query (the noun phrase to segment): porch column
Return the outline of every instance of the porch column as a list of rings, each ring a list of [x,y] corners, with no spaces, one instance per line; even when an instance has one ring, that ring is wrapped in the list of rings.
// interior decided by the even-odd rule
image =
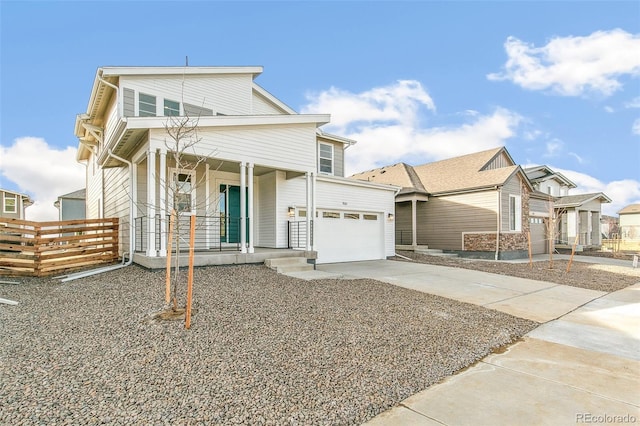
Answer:
[[[157,253],[155,247],[155,217],[156,211],[155,207],[156,197],[155,198],[156,190],[156,177],[155,168],[156,152],[150,149],[147,154],[147,247],[146,254],[150,257],[156,257]]]
[[[412,206],[412,245],[414,248],[417,247],[417,201],[414,197],[411,202]]]
[[[312,198],[312,214],[311,218],[312,222],[312,232],[311,236],[312,244],[311,249],[316,251],[316,246],[315,225],[314,225],[317,215],[316,211],[317,209],[317,190],[316,192],[317,184],[317,172],[311,172],[312,184],[312,192],[311,190]]]
[[[240,241],[241,253],[247,253],[246,242],[246,166],[244,162],[241,162],[240,165]]]
[[[210,229],[212,222],[209,217],[210,209],[210,167],[209,163],[205,163],[205,202],[204,213],[205,235],[206,247],[208,250],[211,246],[210,235]]]
[[[254,164],[249,162],[248,167],[248,206],[249,234],[248,253],[254,253],[254,214],[253,209],[254,175]]]
[[[159,176],[160,174],[159,183],[159,210],[160,232],[160,244],[159,257],[166,257],[167,253],[167,237],[166,220],[167,214],[166,201],[167,187],[166,164],[166,150],[161,149],[159,153]]]
[[[305,248],[308,252],[312,250],[311,240],[312,230],[312,223],[311,223],[313,211],[312,204],[312,197],[311,193],[312,191],[311,176],[310,172],[305,173],[306,183],[306,203],[307,207],[306,218],[306,236],[307,234]]]

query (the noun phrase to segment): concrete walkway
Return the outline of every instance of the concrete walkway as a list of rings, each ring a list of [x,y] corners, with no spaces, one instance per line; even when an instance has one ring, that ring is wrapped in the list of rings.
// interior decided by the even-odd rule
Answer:
[[[410,288],[492,308],[545,323],[502,353],[491,354],[473,366],[407,399],[394,408],[372,419],[367,425],[526,425],[605,424],[640,424],[640,284],[609,294],[559,285],[460,269],[400,262],[376,261],[345,264],[321,265],[322,270],[358,277],[369,277]]]

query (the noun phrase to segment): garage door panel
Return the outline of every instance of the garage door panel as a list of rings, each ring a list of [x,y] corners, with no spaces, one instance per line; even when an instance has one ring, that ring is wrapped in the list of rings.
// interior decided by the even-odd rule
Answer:
[[[317,263],[325,263],[349,261],[380,259],[384,258],[384,227],[382,213],[358,212],[343,212],[319,210],[315,225],[315,237],[318,256]]]
[[[544,223],[542,218],[531,218],[530,221],[531,245],[533,254],[544,254],[548,252],[547,248],[548,244],[546,237],[546,226]]]

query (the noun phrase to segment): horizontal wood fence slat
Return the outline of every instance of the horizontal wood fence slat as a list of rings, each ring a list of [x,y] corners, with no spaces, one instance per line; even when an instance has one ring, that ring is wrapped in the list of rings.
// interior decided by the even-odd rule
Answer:
[[[0,218],[0,276],[44,276],[99,264],[112,263],[118,260],[119,232],[119,219],[115,218],[65,221],[57,222],[38,222]]]

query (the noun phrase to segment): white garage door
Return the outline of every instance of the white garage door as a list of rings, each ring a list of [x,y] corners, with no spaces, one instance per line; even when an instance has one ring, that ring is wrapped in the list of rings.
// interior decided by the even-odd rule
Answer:
[[[546,226],[542,218],[534,217],[530,217],[530,224],[531,240],[532,250],[533,254],[543,254],[547,253],[548,244],[546,240]]]
[[[384,242],[384,229],[383,214],[366,212],[329,210],[323,210],[319,209],[315,223],[314,236],[315,243],[318,254],[317,263],[326,263],[365,260],[385,259]]]

